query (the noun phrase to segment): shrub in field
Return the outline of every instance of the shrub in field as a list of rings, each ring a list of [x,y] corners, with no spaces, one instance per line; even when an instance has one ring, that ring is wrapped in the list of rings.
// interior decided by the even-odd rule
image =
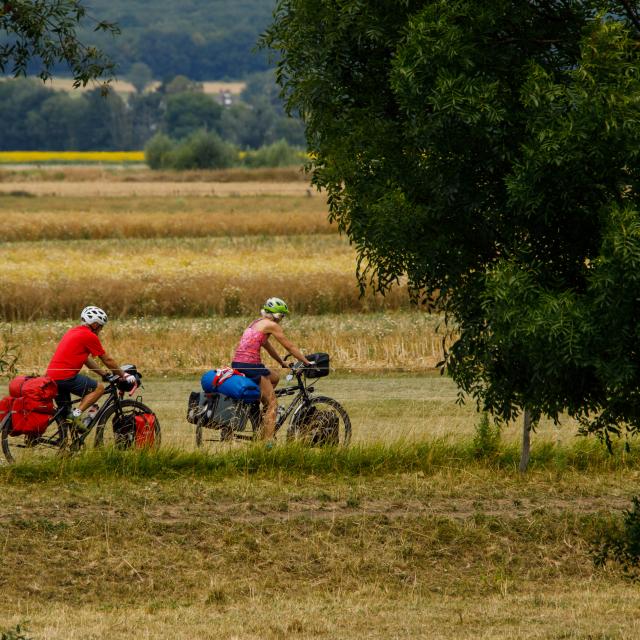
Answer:
[[[304,155],[301,150],[288,144],[285,140],[281,140],[269,145],[264,146],[254,152],[249,152],[244,159],[244,163],[249,167],[253,168],[270,167],[285,167],[299,165],[303,164]]]
[[[237,157],[237,151],[232,145],[224,141],[215,133],[202,130],[196,132],[177,145],[172,153],[168,156],[173,168],[179,170],[204,169],[218,169],[232,167]]]
[[[162,133],[153,137],[145,147],[145,159],[151,169],[173,169],[180,170],[207,169],[222,169],[232,167],[237,157],[237,151],[233,146],[225,142],[216,133],[200,130],[181,141],[177,142]]]
[[[473,450],[475,457],[480,458],[489,457],[494,455],[500,450],[500,443],[501,433],[499,425],[490,421],[488,412],[483,412],[480,419],[475,428],[475,432],[473,440]]]
[[[19,625],[12,629],[8,629],[0,633],[0,640],[30,640],[30,638],[25,634],[25,630]]]
[[[600,567],[610,561],[614,561],[620,565],[626,576],[634,580],[640,580],[640,497],[636,496],[632,498],[632,507],[624,512],[622,523],[618,521],[608,522],[601,530],[593,550],[594,563]]]
[[[163,134],[158,134],[151,138],[145,147],[145,161],[150,168],[156,170],[170,167],[170,158],[173,151],[175,144],[169,137]]]

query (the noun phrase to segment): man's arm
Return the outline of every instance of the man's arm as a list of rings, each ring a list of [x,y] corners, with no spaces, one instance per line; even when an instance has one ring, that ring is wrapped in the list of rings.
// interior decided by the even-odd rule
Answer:
[[[297,359],[305,364],[309,365],[310,363],[298,348],[286,338],[282,329],[278,323],[272,322],[273,326],[269,326],[269,333],[290,353]]]
[[[89,357],[88,356],[85,366],[90,370],[97,374],[99,377],[104,378],[108,373],[103,370],[103,368],[98,365],[93,358]]]
[[[121,377],[125,377],[125,374],[113,358],[106,353],[99,357],[104,364],[112,373]]]

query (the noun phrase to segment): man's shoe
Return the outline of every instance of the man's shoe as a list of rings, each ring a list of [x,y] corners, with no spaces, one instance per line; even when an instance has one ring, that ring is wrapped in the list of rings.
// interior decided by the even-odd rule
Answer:
[[[82,420],[80,416],[69,416],[65,421],[65,425],[71,434],[72,438],[77,438],[87,433],[89,430],[87,426]]]

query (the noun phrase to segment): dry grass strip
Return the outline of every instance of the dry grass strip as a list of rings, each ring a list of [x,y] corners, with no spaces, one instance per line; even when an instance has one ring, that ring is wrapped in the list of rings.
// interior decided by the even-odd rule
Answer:
[[[326,204],[322,198],[292,197],[279,196],[206,198],[192,196],[167,198],[156,197],[64,198],[43,196],[35,198],[15,197],[0,198],[0,238],[7,242],[23,241],[122,238],[157,238],[258,235],[304,235],[337,233],[337,227],[328,223]]]
[[[155,196],[170,197],[195,195],[203,197],[213,197],[273,195],[320,197],[306,182],[268,182],[264,181],[242,182],[178,182],[174,181],[150,182],[121,182],[99,181],[70,182],[66,181],[10,182],[0,182],[0,193],[13,194],[18,193],[64,197],[84,197]]]
[[[361,315],[353,314],[293,317],[284,324],[288,336],[308,352],[322,350],[330,353],[335,367],[341,370],[388,370],[424,371],[432,369],[442,357],[441,344],[442,337],[436,330],[438,319],[415,312]],[[215,365],[229,363],[234,349],[243,330],[254,316],[227,318],[174,319],[162,318],[112,320],[105,329],[102,338],[110,353],[135,363],[147,373],[167,373],[173,375],[199,374]],[[47,365],[55,345],[65,331],[73,325],[72,321],[46,321],[0,325],[0,346],[4,340],[20,345],[20,360],[23,370],[43,371]],[[392,395],[390,386],[385,390]]]
[[[143,166],[135,167],[83,166],[31,167],[22,168],[0,168],[0,183],[14,183],[53,182],[67,181],[72,183],[83,182],[210,182],[216,183],[239,182],[272,182],[285,183],[294,182],[309,183],[309,177],[299,168],[273,168],[251,169],[239,168],[212,170],[174,171],[152,171]]]

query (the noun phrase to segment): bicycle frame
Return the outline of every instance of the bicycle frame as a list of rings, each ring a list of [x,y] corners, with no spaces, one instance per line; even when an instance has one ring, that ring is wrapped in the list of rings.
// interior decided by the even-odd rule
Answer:
[[[310,396],[316,388],[312,385],[308,386],[303,381],[303,372],[293,372],[296,378],[296,384],[283,388],[274,390],[277,398],[293,395],[296,396],[290,404],[286,407],[285,412],[276,420],[275,429],[276,433],[293,413],[299,410],[300,407],[309,403]]]
[[[116,406],[116,413],[121,412],[119,409],[119,402],[122,398],[124,392],[120,391],[113,382],[106,387],[104,396],[108,395],[106,401],[102,403],[98,410],[88,423],[86,431],[75,438],[74,443],[76,447],[82,446],[89,435],[98,424],[109,409],[114,405]],[[51,420],[49,426],[56,422],[59,428],[50,436],[40,436],[31,444],[46,445],[58,448],[66,436],[64,429],[61,423],[66,417],[66,412],[69,406],[67,403],[58,407]],[[81,397],[72,401],[71,405],[77,404],[81,401]]]

